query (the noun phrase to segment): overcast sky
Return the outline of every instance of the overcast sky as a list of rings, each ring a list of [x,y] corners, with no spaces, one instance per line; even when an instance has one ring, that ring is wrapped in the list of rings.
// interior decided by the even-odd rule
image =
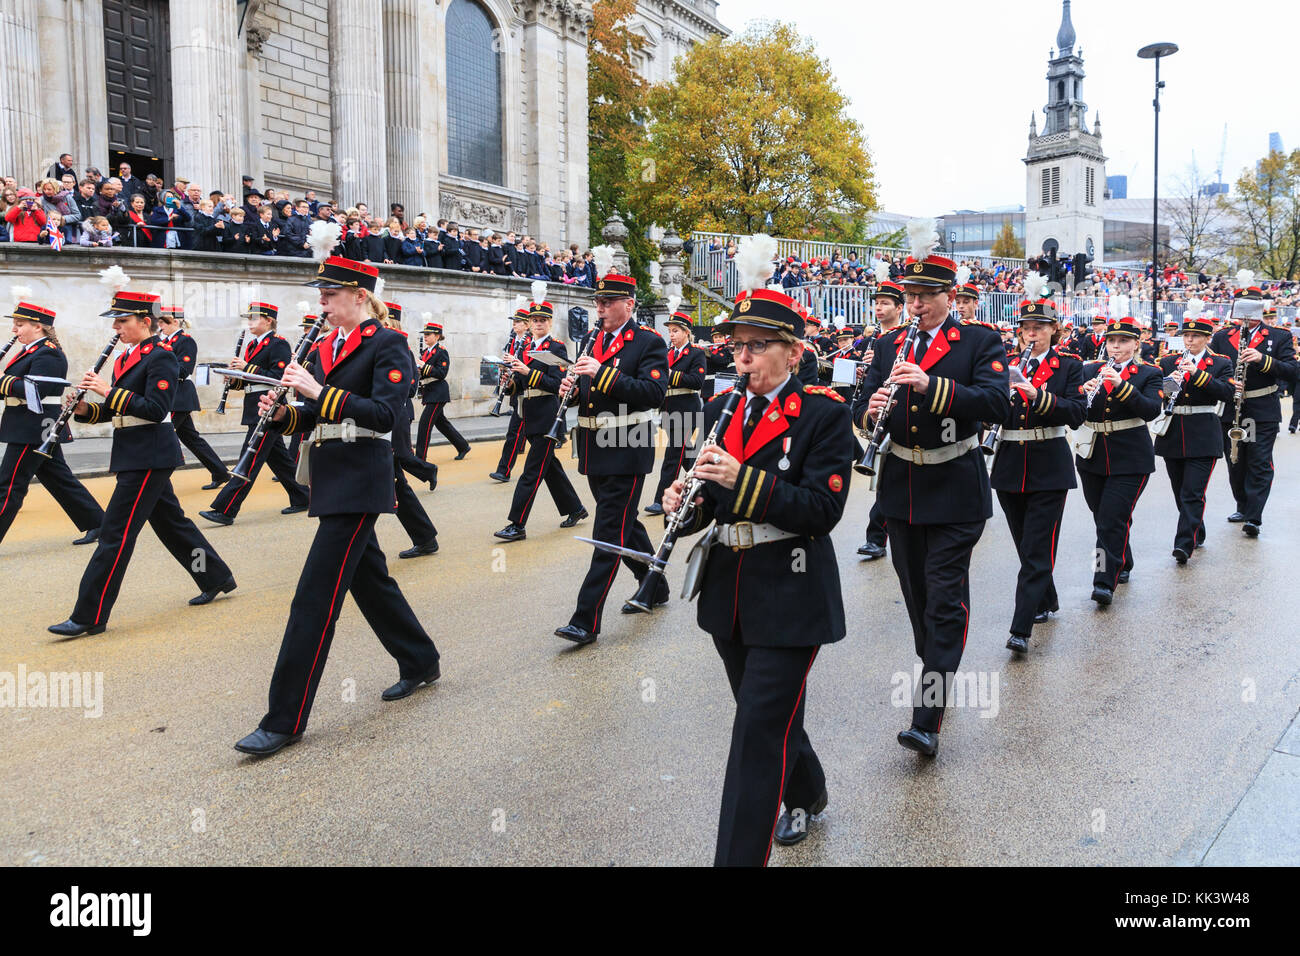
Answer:
[[[722,0],[717,11],[722,23],[737,33],[752,19],[784,19],[813,41],[866,133],[884,210],[917,216],[1024,203],[1027,133],[1031,114],[1037,113],[1040,132],[1047,98],[1046,67],[1061,19],[1061,0],[978,3],[935,0],[926,3],[828,0]],[[1179,52],[1161,62],[1161,195],[1171,194],[1195,157],[1205,180],[1212,182],[1227,122],[1224,180],[1229,183],[1267,151],[1269,132],[1279,132],[1287,151],[1300,147],[1300,93],[1294,48],[1300,11],[1287,1],[1237,0],[1231,4],[1193,0],[1170,4],[1138,0],[1074,0],[1070,10],[1086,72],[1083,88],[1089,128],[1100,111],[1108,175],[1129,175],[1128,197],[1151,197],[1154,61],[1137,59],[1136,50],[1157,40],[1179,44]]]

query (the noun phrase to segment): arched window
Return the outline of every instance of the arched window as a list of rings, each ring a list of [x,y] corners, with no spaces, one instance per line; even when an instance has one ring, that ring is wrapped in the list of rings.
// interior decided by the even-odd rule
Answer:
[[[1064,81],[1058,81],[1057,86],[1057,100],[1060,101],[1064,100],[1065,96],[1065,88]]]
[[[502,114],[500,45],[496,30],[485,9],[474,0],[451,0],[446,16],[446,57],[449,171],[451,175],[498,185],[503,184],[502,157]]]

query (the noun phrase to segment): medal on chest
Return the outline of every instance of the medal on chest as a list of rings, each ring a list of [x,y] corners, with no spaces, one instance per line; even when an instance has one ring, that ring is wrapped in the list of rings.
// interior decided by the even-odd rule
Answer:
[[[792,438],[788,436],[783,439],[782,445],[783,449],[783,456],[779,461],[777,465],[778,469],[782,471],[788,470],[791,464],[788,455],[791,445]]]

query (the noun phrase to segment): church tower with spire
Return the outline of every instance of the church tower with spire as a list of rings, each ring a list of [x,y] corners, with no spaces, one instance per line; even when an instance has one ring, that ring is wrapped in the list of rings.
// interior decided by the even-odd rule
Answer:
[[[1025,228],[1026,254],[1031,257],[1041,254],[1044,241],[1056,240],[1060,259],[1082,252],[1094,256],[1094,267],[1102,263],[1104,230],[1103,209],[1106,158],[1102,151],[1099,117],[1090,130],[1086,118],[1087,107],[1082,98],[1084,73],[1082,56],[1070,15],[1071,0],[1063,0],[1063,12],[1054,50],[1048,64],[1048,99],[1041,133],[1034,113],[1031,117],[1027,155],[1024,159],[1027,169]]]

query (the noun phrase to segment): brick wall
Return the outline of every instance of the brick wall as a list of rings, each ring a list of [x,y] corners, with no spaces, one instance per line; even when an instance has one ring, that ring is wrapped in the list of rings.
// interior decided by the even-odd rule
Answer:
[[[307,188],[316,189],[322,199],[332,196],[328,39],[328,0],[267,0],[259,10],[258,19],[270,32],[261,56],[261,90],[262,104],[259,134],[265,158],[265,179],[268,186],[288,188],[296,194]]]

